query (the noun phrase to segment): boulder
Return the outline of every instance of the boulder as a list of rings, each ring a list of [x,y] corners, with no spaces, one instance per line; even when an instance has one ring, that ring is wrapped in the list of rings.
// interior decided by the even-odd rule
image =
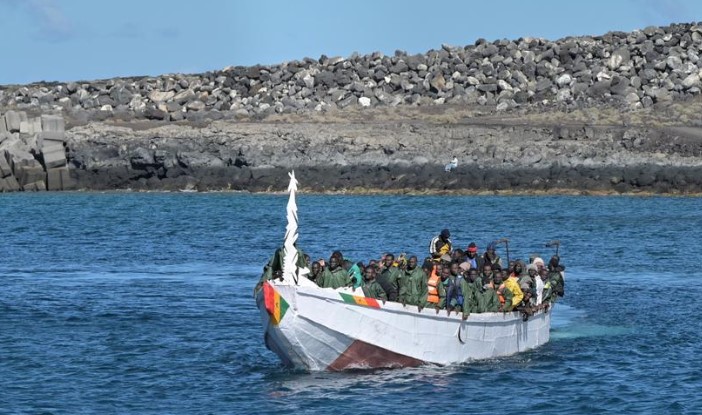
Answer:
[[[154,152],[143,147],[137,147],[130,152],[129,159],[130,164],[132,168],[137,169],[144,169],[150,166],[155,166]]]
[[[559,87],[562,88],[570,85],[573,79],[571,75],[569,74],[563,74],[557,78],[556,82]]]
[[[678,71],[682,68],[683,64],[681,58],[677,56],[670,56],[666,58],[665,62],[667,66],[669,69],[674,71]]]
[[[173,91],[151,91],[153,92],[149,93],[148,97],[151,101],[156,103],[165,102],[175,97],[176,93]]]
[[[188,111],[201,111],[205,109],[206,107],[205,103],[199,100],[194,100],[196,101],[188,102],[185,106]]]
[[[213,155],[205,153],[192,151],[186,152],[179,151],[176,155],[177,160],[179,164],[187,168],[212,167],[224,167],[225,165],[223,160]]]
[[[110,89],[110,96],[114,102],[116,106],[119,105],[125,105],[129,103],[132,99],[134,95],[125,85],[116,86]]]
[[[356,104],[358,102],[358,98],[354,95],[353,95],[341,100],[337,103],[337,107],[341,109],[343,109]]]
[[[551,80],[547,78],[545,78],[540,80],[536,83],[535,88],[536,92],[540,92],[545,91],[551,88],[553,84]]]
[[[612,78],[610,85],[610,92],[615,95],[624,95],[629,92],[630,85],[630,81],[625,77],[616,76]]]
[[[146,119],[153,120],[169,120],[170,116],[168,112],[152,107],[145,107],[143,114]]]
[[[430,84],[434,92],[439,92],[444,90],[446,86],[446,81],[442,73],[438,73],[431,78]]]
[[[689,75],[682,81],[682,85],[685,89],[689,89],[693,87],[701,85],[700,84],[700,77],[698,73],[694,73]]]
[[[609,59],[607,61],[607,65],[611,70],[615,70],[624,65],[628,65],[630,61],[630,52],[628,47],[622,47],[613,52]]]
[[[173,101],[181,105],[183,105],[190,101],[195,100],[196,96],[195,92],[190,89],[188,89],[180,92],[174,95],[172,98]]]
[[[640,99],[638,95],[636,93],[632,92],[631,92],[626,95],[625,100],[628,105],[634,105],[637,103],[639,103]]]

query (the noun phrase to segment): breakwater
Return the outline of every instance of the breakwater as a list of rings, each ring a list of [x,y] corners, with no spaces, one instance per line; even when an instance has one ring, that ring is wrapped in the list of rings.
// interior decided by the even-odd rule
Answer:
[[[48,82],[0,88],[0,148],[17,185],[10,179],[4,190],[78,189],[199,189],[282,190],[285,169],[304,169],[311,190],[493,190],[548,191],[563,189],[612,192],[637,191],[691,193],[702,192],[702,132],[699,117],[702,26],[690,23],[552,41],[532,38],[493,41],[479,40],[465,47],[448,46],[413,56],[398,50],[392,57],[380,53],[301,60],[266,66],[232,67],[202,74],[179,74],[64,83]],[[58,140],[47,140],[42,121],[48,117],[62,120]],[[446,175],[444,165],[455,156],[459,166]],[[34,177],[14,166],[36,170]],[[4,179],[11,176],[0,166]],[[43,148],[45,142],[59,145]],[[59,167],[63,173],[49,172]]]

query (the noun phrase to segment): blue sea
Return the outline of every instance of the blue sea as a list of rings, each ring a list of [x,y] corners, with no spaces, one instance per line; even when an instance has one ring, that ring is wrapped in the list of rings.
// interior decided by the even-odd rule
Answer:
[[[286,195],[162,193],[21,193],[0,195],[2,226],[0,273],[0,414],[135,414],[402,413],[406,414],[517,413],[553,414],[608,413],[693,414],[702,412],[702,318],[702,199],[678,197],[578,196],[379,196],[303,195],[299,196],[300,246],[314,258],[327,257],[337,248],[352,259],[366,261],[388,251],[426,256],[429,240],[447,226],[456,245],[464,247],[474,240],[482,250],[490,240],[509,237],[510,258],[526,258],[535,252],[547,259],[555,251],[543,245],[549,240],[560,239],[562,263],[566,265],[566,295],[555,309],[550,343],[536,350],[507,358],[458,366],[311,374],[282,368],[276,356],[266,349],[252,291],[269,256],[283,241]]]

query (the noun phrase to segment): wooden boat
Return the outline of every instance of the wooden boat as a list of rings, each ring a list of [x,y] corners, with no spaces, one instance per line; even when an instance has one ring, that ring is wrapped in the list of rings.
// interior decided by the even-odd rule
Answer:
[[[417,366],[425,364],[448,365],[512,355],[541,346],[549,341],[552,308],[539,311],[525,321],[519,312],[499,313],[472,313],[464,320],[461,315],[426,308],[420,311],[416,307],[393,302],[385,302],[364,296],[362,290],[321,288],[304,276],[306,270],[296,268],[297,251],[294,245],[297,238],[297,219],[295,199],[297,184],[293,171],[290,182],[283,273],[282,277],[265,281],[255,294],[263,325],[265,345],[279,356],[286,366],[313,371]]]

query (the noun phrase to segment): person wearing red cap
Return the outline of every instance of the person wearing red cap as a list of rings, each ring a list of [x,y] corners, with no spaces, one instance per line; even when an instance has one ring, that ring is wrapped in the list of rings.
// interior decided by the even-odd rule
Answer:
[[[466,260],[470,265],[470,267],[479,270],[483,269],[484,262],[484,258],[478,256],[478,248],[475,242],[471,242],[468,246],[466,250],[467,259]]]

